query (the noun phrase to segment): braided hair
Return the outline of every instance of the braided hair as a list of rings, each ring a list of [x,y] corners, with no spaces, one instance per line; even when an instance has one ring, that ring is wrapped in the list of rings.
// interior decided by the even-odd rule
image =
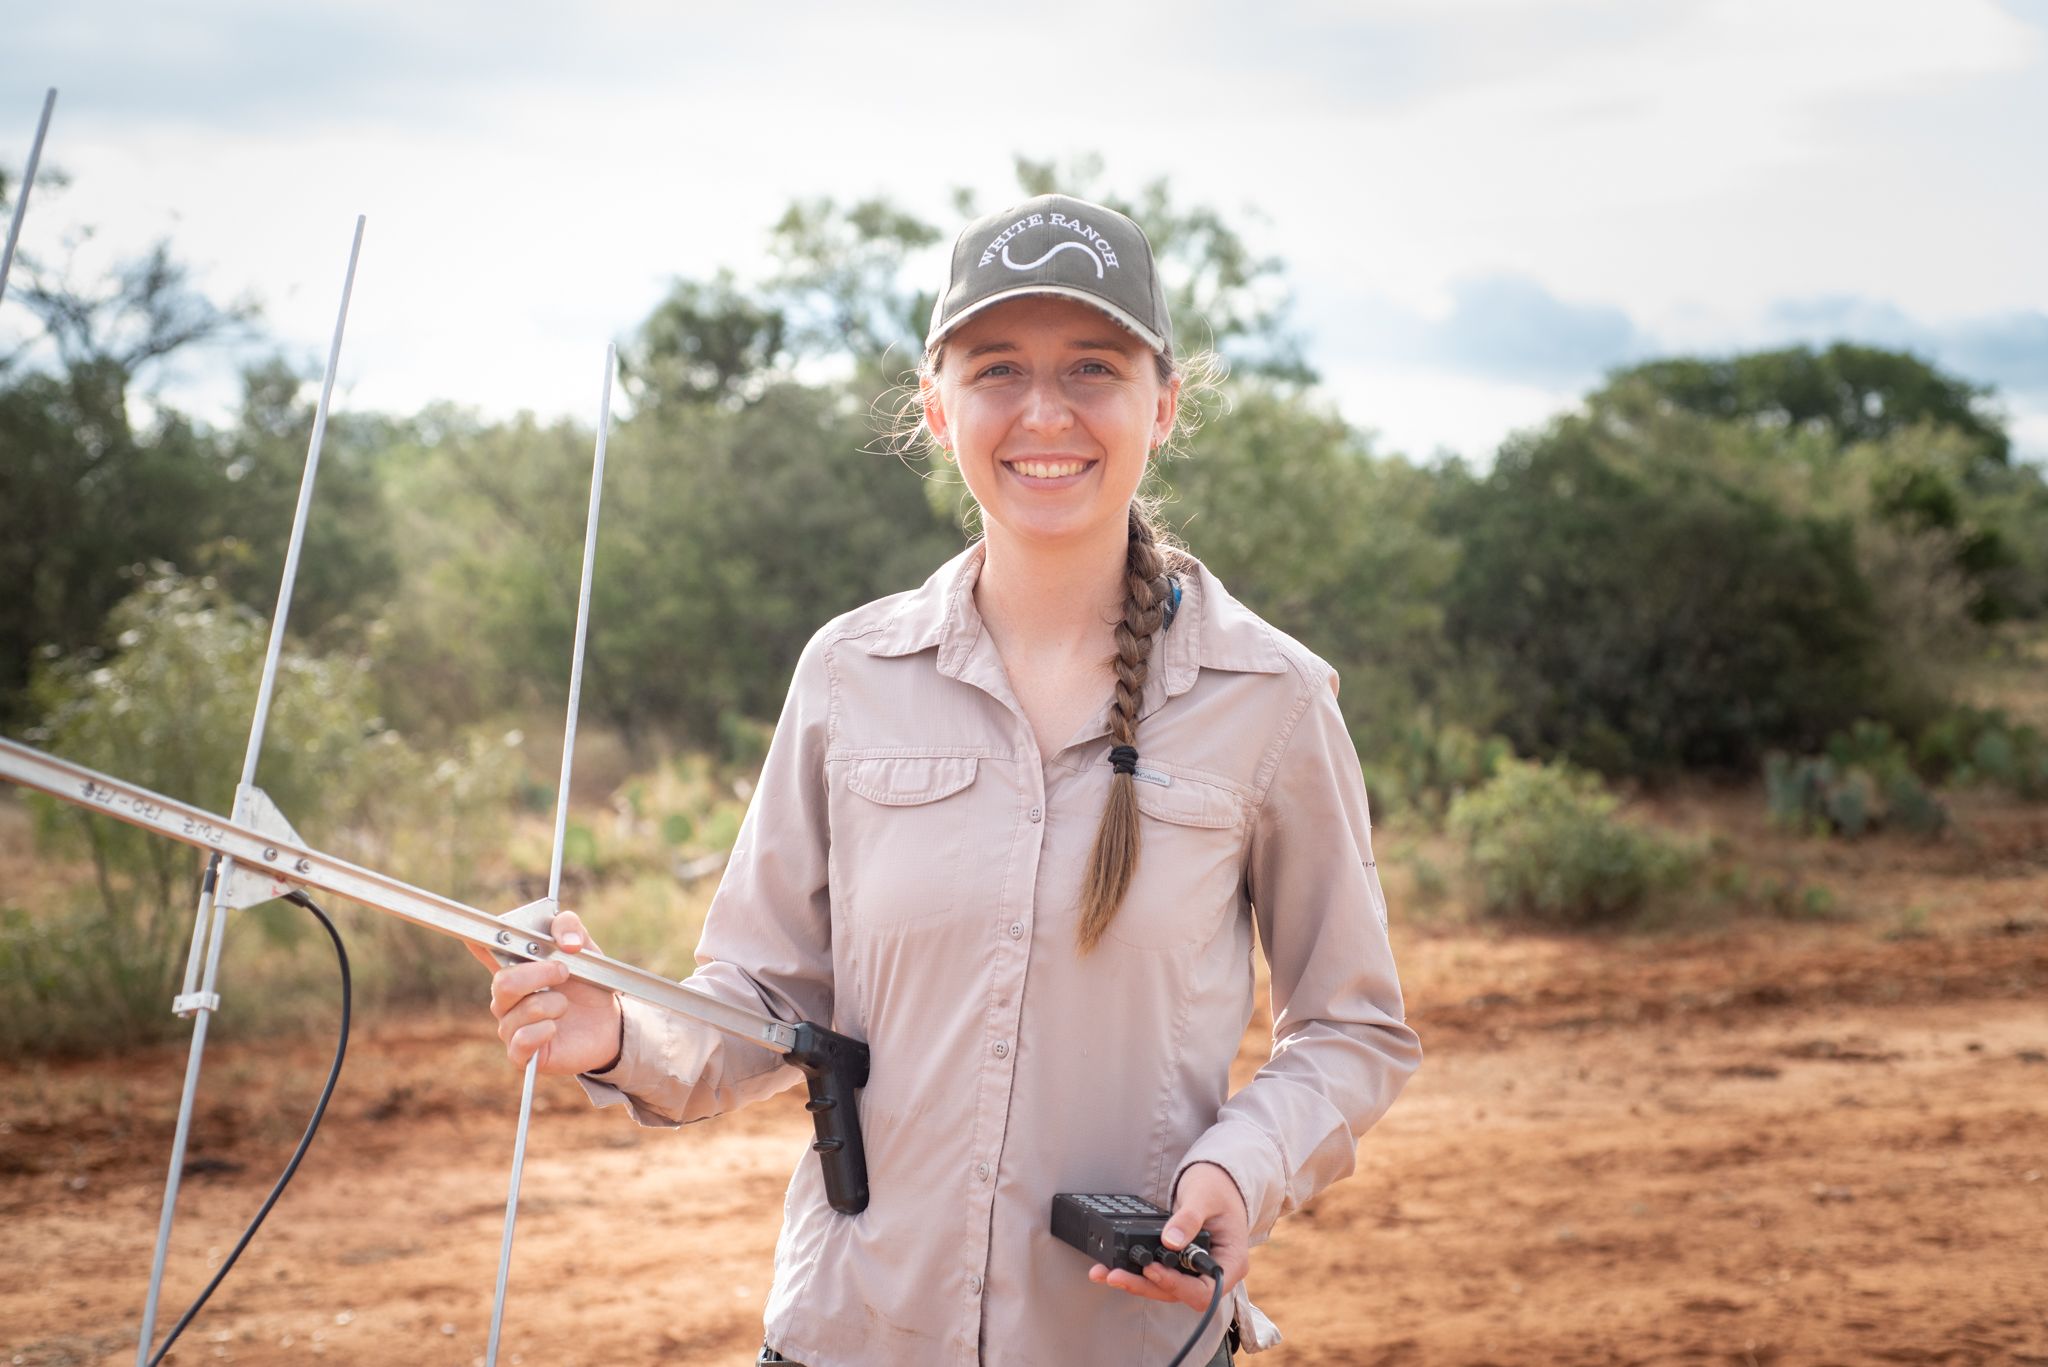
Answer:
[[[1113,740],[1111,790],[1084,875],[1082,911],[1076,940],[1081,953],[1091,952],[1113,919],[1132,882],[1140,850],[1140,822],[1135,789],[1136,735],[1143,693],[1149,674],[1154,641],[1161,628],[1169,593],[1168,573],[1184,568],[1180,557],[1164,544],[1154,515],[1144,498],[1131,504],[1125,573],[1126,595],[1122,617],[1115,626],[1114,689],[1109,720]]]

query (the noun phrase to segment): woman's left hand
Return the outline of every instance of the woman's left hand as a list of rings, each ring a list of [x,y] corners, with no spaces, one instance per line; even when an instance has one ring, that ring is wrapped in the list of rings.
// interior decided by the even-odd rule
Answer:
[[[1210,1236],[1210,1252],[1222,1270],[1225,1296],[1247,1275],[1249,1259],[1248,1213],[1237,1186],[1225,1170],[1213,1163],[1198,1163],[1188,1168],[1179,1181],[1175,1202],[1162,1242],[1170,1248],[1179,1249],[1205,1228]],[[1211,1296],[1211,1281],[1154,1263],[1141,1276],[1122,1269],[1113,1271],[1098,1263],[1090,1269],[1089,1279],[1152,1300],[1182,1303],[1199,1310],[1208,1308]]]

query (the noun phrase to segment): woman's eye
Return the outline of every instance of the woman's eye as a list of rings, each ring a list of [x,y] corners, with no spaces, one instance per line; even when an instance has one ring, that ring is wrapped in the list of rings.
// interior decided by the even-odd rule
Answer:
[[[1091,374],[1110,374],[1114,373],[1107,363],[1097,360],[1089,360],[1081,363],[1079,369],[1082,373]]]
[[[996,363],[987,367],[980,372],[978,378],[1005,378],[1013,371],[1010,363]]]

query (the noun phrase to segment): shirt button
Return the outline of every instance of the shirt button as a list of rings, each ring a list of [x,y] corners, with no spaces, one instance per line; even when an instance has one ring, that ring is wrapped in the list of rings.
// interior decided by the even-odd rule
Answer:
[[[1042,815],[1042,809],[1037,806],[1033,806],[1029,811],[1028,815],[1031,822],[1036,823],[1041,821]]]
[[[972,1274],[968,1280],[971,1292],[979,1293],[982,1289],[982,1278],[977,1274]]]
[[[1008,934],[1013,940],[1021,938],[1024,930],[1021,922],[1012,922],[1008,928]]]
[[[977,1164],[975,1169],[978,1180],[986,1181],[989,1174],[989,1169],[985,1161]]]
[[[1009,1046],[1007,1042],[1003,1041],[997,1041],[993,1047],[993,1052],[997,1058],[1002,1058],[1007,1057],[1009,1050]]]

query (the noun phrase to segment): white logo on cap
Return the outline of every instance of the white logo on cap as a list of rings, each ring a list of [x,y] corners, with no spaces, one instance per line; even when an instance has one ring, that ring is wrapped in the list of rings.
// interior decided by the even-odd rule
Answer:
[[[1080,250],[1089,255],[1096,268],[1098,280],[1105,276],[1104,266],[1100,257],[1086,244],[1075,241],[1064,241],[1056,244],[1042,255],[1031,262],[1019,263],[1011,258],[1008,244],[1002,248],[1001,257],[1004,264],[1014,271],[1029,271],[1042,265],[1061,251],[1069,249]]]
[[[1058,212],[1047,215],[1035,213],[1009,224],[987,244],[979,260],[979,266],[986,267],[999,258],[1013,271],[1028,271],[1043,265],[1061,250],[1071,247],[1083,250],[1094,261],[1099,279],[1105,277],[1105,267],[1120,266],[1115,248],[1104,234],[1079,220]],[[1049,224],[1053,227],[1071,232],[1083,241],[1066,240],[1059,242],[1033,261],[1021,264],[1011,258],[1008,243],[1028,229]]]

